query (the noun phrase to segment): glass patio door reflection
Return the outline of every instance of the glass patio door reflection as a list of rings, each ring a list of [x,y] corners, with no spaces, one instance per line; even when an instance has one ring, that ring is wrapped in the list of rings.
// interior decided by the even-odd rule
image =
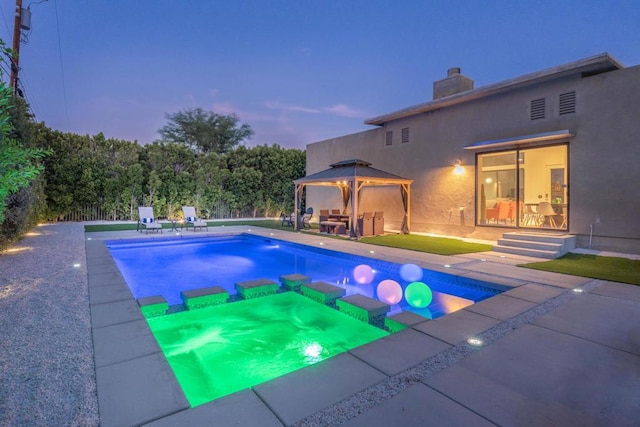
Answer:
[[[564,230],[568,229],[569,204],[568,195],[568,148],[567,144],[478,154],[477,161],[477,209],[476,216],[478,225],[522,228]]]

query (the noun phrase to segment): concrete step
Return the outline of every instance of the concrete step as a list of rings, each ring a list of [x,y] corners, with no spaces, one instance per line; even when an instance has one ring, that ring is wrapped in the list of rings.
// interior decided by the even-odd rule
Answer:
[[[558,258],[557,251],[542,250],[534,249],[522,248],[514,246],[509,246],[497,245],[493,247],[493,250],[497,252],[508,253],[518,255],[548,259],[553,259]]]
[[[503,238],[498,240],[498,245],[494,246],[494,251],[549,259],[558,258],[576,247],[576,237],[571,235],[563,234],[540,233],[524,232],[511,232],[503,234]]]
[[[532,232],[509,232],[503,234],[503,238],[524,241],[544,242],[549,243],[565,244],[568,241],[575,241],[575,236],[564,234],[536,233]]]
[[[497,241],[498,245],[505,246],[513,246],[521,248],[532,249],[557,252],[561,250],[563,246],[563,243],[553,243],[537,241],[527,240],[513,239],[509,238],[509,239],[502,238]]]

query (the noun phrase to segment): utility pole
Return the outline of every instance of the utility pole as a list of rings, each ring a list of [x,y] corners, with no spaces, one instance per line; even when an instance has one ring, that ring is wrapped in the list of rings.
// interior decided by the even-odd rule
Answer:
[[[11,70],[10,81],[10,86],[13,90],[15,95],[17,87],[18,76],[19,66],[19,55],[22,19],[22,0],[16,0],[16,7],[14,23],[14,28],[12,52]]]

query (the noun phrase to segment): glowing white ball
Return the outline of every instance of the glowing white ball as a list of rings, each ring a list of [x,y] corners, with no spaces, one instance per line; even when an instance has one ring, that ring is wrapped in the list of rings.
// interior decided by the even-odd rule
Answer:
[[[378,285],[377,290],[377,295],[379,300],[388,304],[393,305],[398,304],[402,300],[403,292],[401,285],[397,282],[390,279],[381,281]]]
[[[403,264],[400,269],[400,275],[402,279],[408,282],[413,282],[420,281],[423,276],[423,270],[418,266],[414,264]]]

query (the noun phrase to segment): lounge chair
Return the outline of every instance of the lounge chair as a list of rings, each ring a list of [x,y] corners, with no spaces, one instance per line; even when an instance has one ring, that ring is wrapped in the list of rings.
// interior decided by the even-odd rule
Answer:
[[[184,223],[188,230],[190,224],[193,228],[194,232],[195,232],[197,228],[206,228],[208,232],[208,225],[206,221],[199,219],[196,215],[195,207],[189,206],[190,207],[184,206],[182,207],[184,218]]]
[[[162,226],[155,217],[152,207],[138,207],[139,215],[137,226],[137,231],[145,230],[147,235],[149,230],[154,230],[162,232]]]

